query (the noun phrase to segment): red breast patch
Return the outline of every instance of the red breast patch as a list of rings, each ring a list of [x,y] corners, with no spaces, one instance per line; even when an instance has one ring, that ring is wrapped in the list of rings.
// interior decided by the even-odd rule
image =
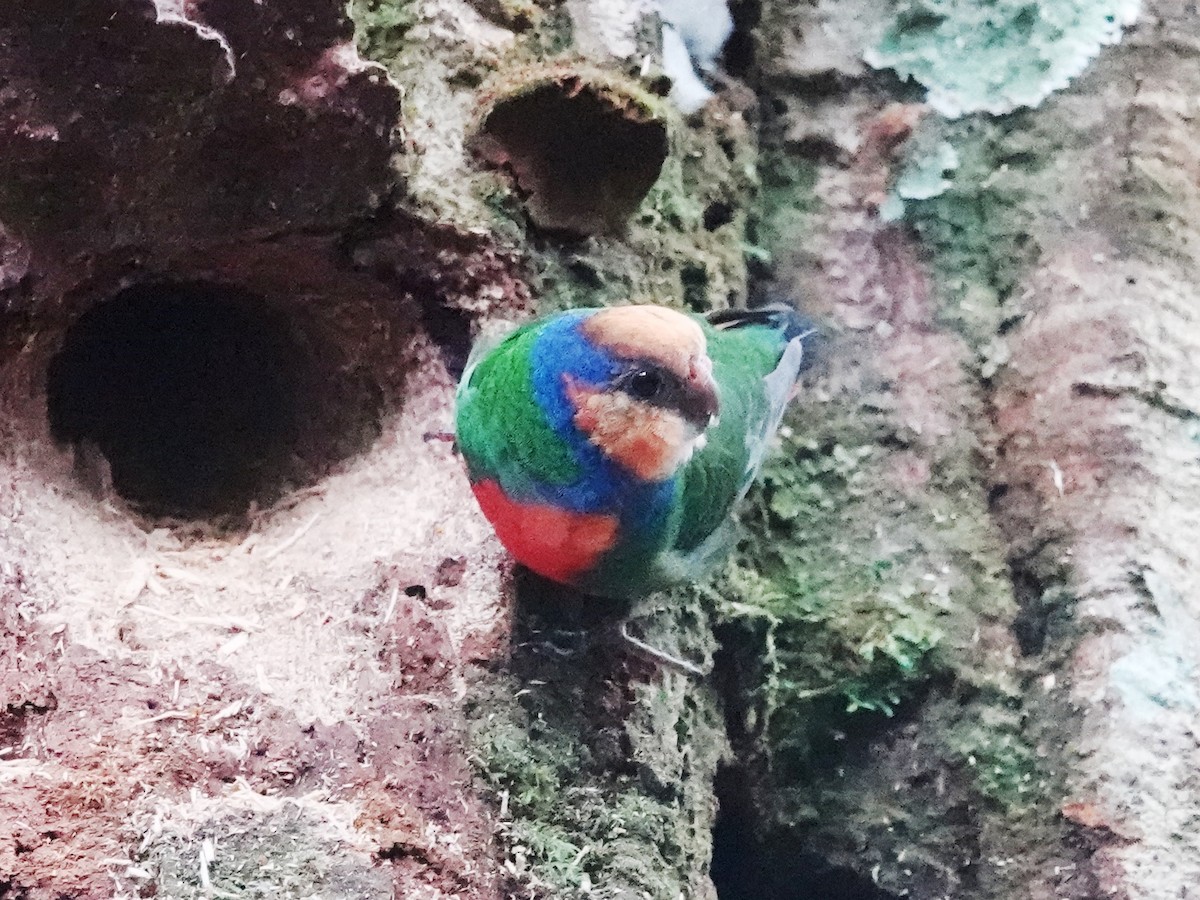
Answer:
[[[511,500],[494,480],[484,480],[471,486],[486,518],[491,522],[503,544],[519,562],[540,575],[562,583],[571,584],[579,574],[592,568],[603,554],[617,542],[618,518],[610,515],[578,513],[545,504],[521,503]]]

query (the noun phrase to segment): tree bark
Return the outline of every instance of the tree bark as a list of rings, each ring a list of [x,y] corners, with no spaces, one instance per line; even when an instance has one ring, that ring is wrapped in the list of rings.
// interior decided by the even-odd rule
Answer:
[[[0,898],[213,897],[1017,898],[1186,897],[1200,890],[1196,771],[1200,409],[1194,279],[1199,204],[1194,99],[1200,92],[1196,12],[1186,3],[896,4],[738,0],[713,99],[686,115],[671,96],[653,5],[637,0],[352,0],[347,10],[328,0],[21,0],[0,11]],[[820,323],[817,359],[742,520],[744,538],[713,581],[640,601],[627,627],[655,646],[702,665],[704,678],[654,664],[614,639],[595,603],[516,573],[476,508],[451,441],[453,386],[472,338],[498,320],[569,306],[642,301],[701,311],[777,297],[796,302]]]

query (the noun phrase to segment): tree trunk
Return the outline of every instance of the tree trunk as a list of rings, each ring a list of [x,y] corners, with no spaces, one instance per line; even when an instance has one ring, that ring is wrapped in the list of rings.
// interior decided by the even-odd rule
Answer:
[[[675,898],[1166,898],[1200,893],[1197,712],[1200,383],[1189,361],[1200,349],[1193,285],[1200,206],[1195,126],[1200,67],[1196,12],[1184,2],[1009,3],[736,2],[713,98],[673,91],[658,17],[645,0],[352,0],[347,11],[331,0],[16,0],[0,15],[0,897]],[[494,321],[563,307],[640,300],[700,311],[776,297],[795,301],[821,324],[816,362],[742,519],[744,539],[714,580],[639,602],[628,629],[710,672],[702,678],[652,663],[614,639],[589,601],[515,573],[473,502],[451,440],[453,386],[472,338]],[[722,7],[700,3],[677,31],[693,40]]]

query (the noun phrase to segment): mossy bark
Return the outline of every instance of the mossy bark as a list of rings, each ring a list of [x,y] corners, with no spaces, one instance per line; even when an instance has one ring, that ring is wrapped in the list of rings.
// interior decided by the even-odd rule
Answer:
[[[1172,821],[1194,815],[1189,759],[1196,749],[1177,723],[1194,701],[1188,678],[1197,656],[1179,643],[1194,626],[1195,561],[1195,378],[1185,361],[1200,336],[1190,268],[1196,208],[1176,173],[1191,167],[1194,124],[1178,102],[1200,74],[1187,5],[1161,2],[1144,9],[1041,3],[1033,7],[929,4],[928,15],[857,4],[764,4],[752,74],[765,110],[761,130],[764,200],[751,227],[771,261],[761,272],[773,290],[800,295],[839,326],[823,391],[797,413],[792,438],[806,481],[784,460],[766,476],[764,517],[770,537],[752,556],[759,577],[773,560],[790,591],[778,596],[778,579],[763,587],[757,631],[770,637],[778,662],[763,683],[799,671],[805,681],[767,695],[777,728],[749,733],[768,836],[804,841],[822,862],[869,879],[887,897],[1160,897],[1191,889],[1200,846]],[[877,677],[873,697],[900,696],[889,720],[806,694],[822,682],[861,709],[861,684],[837,661],[865,654]],[[864,588],[845,577],[873,562],[878,584]],[[854,621],[865,596],[881,601],[870,625]],[[808,616],[797,615],[788,594],[807,597]],[[1112,24],[1132,23],[1120,43]]]
[[[1195,278],[1200,56],[1186,3],[1016,3],[737,2],[716,98],[691,117],[671,105],[650,8],[636,1],[404,0],[98,3],[86,11],[56,0],[0,11],[0,74],[9,80],[0,152],[0,893],[23,898],[298,893],[351,897],[1068,898],[1186,896],[1200,881],[1195,720],[1200,409]],[[513,572],[473,504],[448,441],[453,380],[471,338],[495,318],[635,300],[701,311],[765,299],[792,300],[821,323],[816,361],[742,518],[743,539],[714,580],[638,603],[627,628],[709,673],[701,678],[649,662],[615,636],[611,611]],[[209,517],[129,490],[120,448],[147,435],[133,414],[106,429],[66,435],[52,421],[93,395],[139,403],[139,373],[117,394],[59,350],[88,346],[115,299],[168,281],[245,313],[272,387],[318,424],[271,434],[278,471],[229,446],[221,465],[247,464],[238,494]],[[204,418],[226,415],[239,391],[224,380],[221,403],[199,403]]]

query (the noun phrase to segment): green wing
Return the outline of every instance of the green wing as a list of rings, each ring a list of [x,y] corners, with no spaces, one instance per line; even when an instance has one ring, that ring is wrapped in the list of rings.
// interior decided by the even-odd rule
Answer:
[[[569,450],[547,423],[534,398],[530,353],[538,331],[535,323],[516,330],[498,342],[485,342],[474,349],[465,370],[456,395],[456,438],[473,480],[496,479],[511,497],[530,496],[535,490],[526,473],[536,472],[543,482],[568,483],[579,478],[578,466]],[[475,384],[488,383],[488,393],[483,397]]]
[[[724,549],[725,536],[722,532],[733,506],[743,497],[756,476],[780,422],[800,369],[802,353],[801,339],[786,340],[781,330],[766,326],[752,325],[725,329],[706,327],[715,378],[720,388],[721,410],[718,423],[709,430],[707,443],[686,466],[681,477],[678,532],[673,545],[682,565],[702,566]]]

